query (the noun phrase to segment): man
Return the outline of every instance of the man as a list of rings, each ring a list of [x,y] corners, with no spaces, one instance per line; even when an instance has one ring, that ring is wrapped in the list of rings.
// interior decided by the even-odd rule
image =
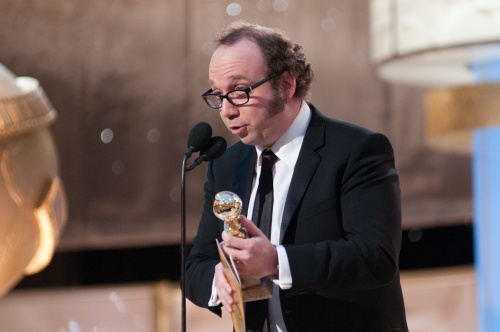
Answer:
[[[222,240],[225,253],[232,256],[241,275],[257,278],[272,276],[276,284],[272,299],[246,303],[246,329],[253,331],[407,331],[404,307],[399,277],[398,262],[401,238],[400,194],[392,148],[386,137],[354,125],[327,118],[312,105],[305,102],[313,75],[300,46],[292,43],[284,34],[276,30],[236,21],[220,33],[209,66],[209,82],[212,88],[202,96],[209,106],[218,110],[225,126],[242,141],[229,148],[221,158],[210,163],[205,186],[205,204],[200,226],[187,262],[187,297],[197,305],[208,308],[220,314],[220,304],[230,312],[233,301],[233,292],[222,272],[222,266],[219,261],[215,239]],[[251,221],[264,154],[271,150],[278,158],[272,169],[274,188],[271,226],[269,238]],[[248,238],[243,239],[223,232],[223,222],[213,215],[212,206],[216,192],[228,190],[238,194],[243,200],[243,215],[238,219],[248,232]],[[266,305],[264,315],[253,309],[258,303]]]

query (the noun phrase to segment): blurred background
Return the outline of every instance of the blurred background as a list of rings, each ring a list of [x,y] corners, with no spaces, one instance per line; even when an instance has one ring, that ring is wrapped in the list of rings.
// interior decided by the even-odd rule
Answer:
[[[50,264],[40,272],[21,278],[0,301],[0,330],[8,331],[179,331],[179,314],[181,164],[191,126],[201,121],[210,122],[215,135],[224,136],[230,143],[235,141],[223,126],[216,111],[209,109],[199,96],[208,88],[208,65],[212,50],[211,40],[218,28],[233,20],[242,19],[282,29],[304,47],[307,58],[315,71],[311,102],[324,113],[387,134],[393,145],[401,183],[404,234],[400,262],[410,331],[475,331],[477,327],[473,243],[472,163],[470,146],[460,138],[447,137],[440,141],[443,125],[438,120],[447,119],[439,110],[472,108],[484,98],[495,98],[498,87],[490,82],[485,91],[469,86],[478,82],[459,82],[472,90],[435,86],[431,82],[405,80],[413,74],[396,67],[396,75],[382,75],[381,68],[404,54],[396,49],[407,40],[403,32],[428,26],[424,16],[404,17],[405,1],[327,0],[306,1],[294,0],[98,0],[2,0],[0,4],[0,62],[15,75],[35,77],[57,112],[57,119],[50,127],[58,154],[60,176],[67,200],[67,219]],[[440,22],[447,12],[446,4],[462,6],[462,16],[454,16],[443,36],[461,36],[453,27],[463,27],[464,16],[477,14],[500,21],[500,10],[494,1],[437,1],[421,1],[435,11],[426,16]],[[205,164],[187,175],[187,237],[189,243],[195,234],[202,206],[202,190],[206,169]],[[188,305],[188,331],[231,330],[227,315],[222,319]],[[394,33],[395,16],[402,14],[408,24]],[[122,323],[131,316],[128,326],[113,329],[107,319]],[[406,53],[421,54],[424,49],[409,49]],[[384,45],[396,53],[382,50]]]

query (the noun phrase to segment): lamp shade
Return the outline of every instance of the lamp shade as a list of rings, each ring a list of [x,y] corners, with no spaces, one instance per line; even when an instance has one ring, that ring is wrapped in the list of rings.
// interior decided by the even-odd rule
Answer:
[[[371,0],[372,59],[378,64],[378,74],[382,79],[392,83],[425,87],[435,87],[469,85],[480,83],[500,81],[500,0],[469,1],[465,0],[421,0],[417,1],[401,0]]]

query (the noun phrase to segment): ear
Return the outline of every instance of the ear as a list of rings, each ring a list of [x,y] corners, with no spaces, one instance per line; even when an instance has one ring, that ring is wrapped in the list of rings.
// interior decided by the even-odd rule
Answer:
[[[296,88],[296,79],[287,71],[286,71],[281,75],[280,79],[282,91],[283,91],[288,101],[292,99],[294,96]]]

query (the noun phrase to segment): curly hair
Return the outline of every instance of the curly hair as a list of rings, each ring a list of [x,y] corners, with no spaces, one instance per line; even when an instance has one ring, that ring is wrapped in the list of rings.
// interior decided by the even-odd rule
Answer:
[[[242,21],[234,21],[219,31],[214,41],[216,47],[223,45],[232,45],[244,39],[249,39],[255,42],[260,48],[263,53],[268,69],[269,73],[282,73],[287,70],[296,80],[296,89],[294,97],[305,99],[310,98],[309,94],[310,86],[314,78],[314,74],[310,64],[306,62],[305,54],[301,45],[293,43],[289,37],[283,32],[277,29],[267,27]],[[277,78],[272,80],[273,87],[276,89],[278,85]]]

